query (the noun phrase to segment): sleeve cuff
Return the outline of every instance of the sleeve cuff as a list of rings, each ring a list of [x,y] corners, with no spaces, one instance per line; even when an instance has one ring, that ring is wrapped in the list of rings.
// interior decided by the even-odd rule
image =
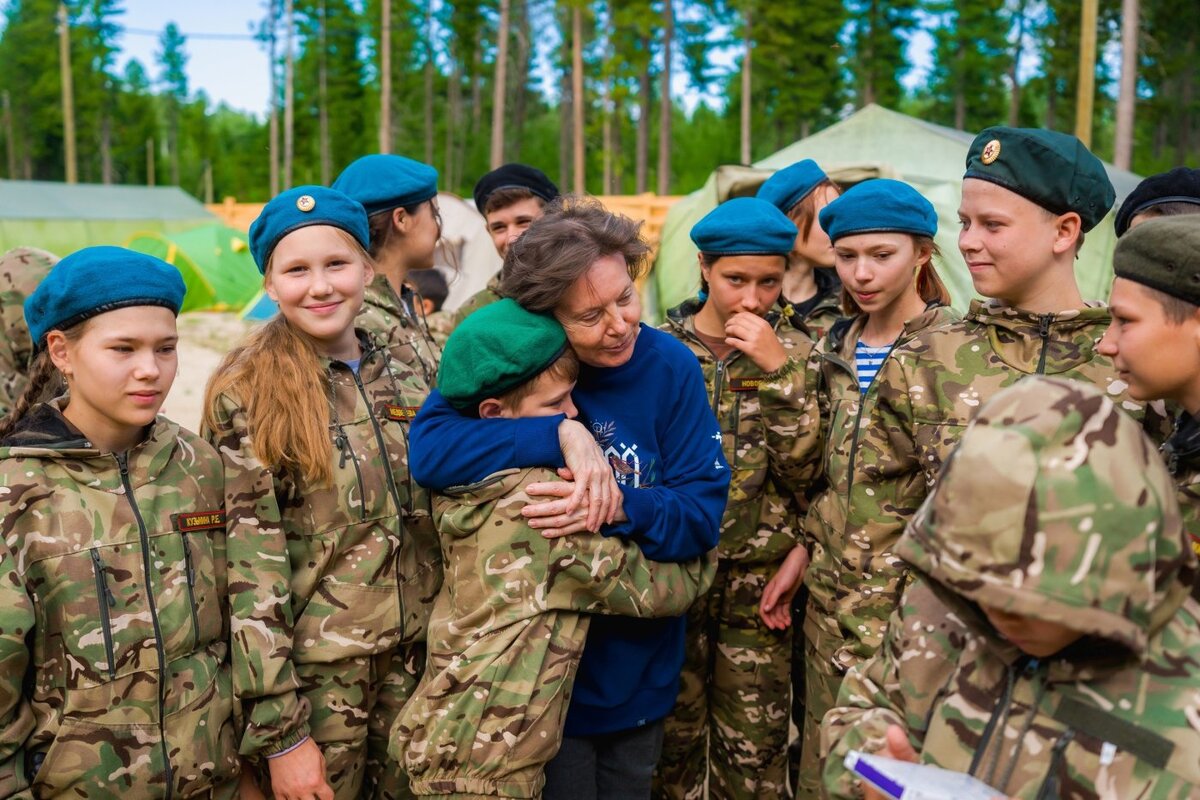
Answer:
[[[522,462],[531,466],[543,466],[558,468],[565,466],[558,435],[558,427],[566,419],[565,415],[560,414],[550,417],[528,418],[524,421],[530,424],[530,434],[516,445],[523,449],[527,458],[523,458]]]
[[[654,508],[652,500],[647,491],[623,485],[618,486],[623,495],[622,509],[627,518],[626,522],[614,524],[606,527],[602,532],[606,535],[627,538],[634,535],[636,531],[644,529],[642,521],[648,518],[653,518]]]
[[[302,744],[310,738],[310,726],[306,723],[294,732],[266,746],[261,750],[260,755],[269,760],[286,754]]]

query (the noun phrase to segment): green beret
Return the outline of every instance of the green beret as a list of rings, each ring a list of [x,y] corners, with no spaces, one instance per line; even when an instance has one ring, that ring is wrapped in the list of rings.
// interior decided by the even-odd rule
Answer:
[[[1044,129],[1028,129],[998,126],[984,129],[974,140],[968,153],[964,178],[974,178],[995,183],[1056,214],[1075,212],[1081,217],[1083,232],[1091,230],[1103,219],[1115,202],[1115,192],[1102,162],[1074,136]]]
[[[322,225],[340,228],[353,236],[367,250],[369,246],[368,218],[360,204],[338,191],[318,185],[303,185],[282,192],[265,205],[249,229],[249,246],[259,271],[264,274],[273,250],[287,234],[304,227]]]
[[[443,349],[437,382],[439,392],[458,410],[472,410],[485,399],[498,397],[535,378],[555,362],[566,351],[567,339],[563,328],[553,317],[528,311],[508,297],[474,311],[454,330]]]
[[[1136,282],[1200,307],[1200,220],[1193,216],[1151,218],[1132,228],[1118,240],[1114,255],[1114,271],[1116,276]]]
[[[431,166],[402,156],[386,154],[374,154],[361,157],[347,166],[332,184],[332,188],[342,192],[362,204],[368,215],[400,207],[409,207],[429,200],[437,195],[438,171]]]
[[[794,247],[797,230],[795,224],[770,202],[757,198],[742,197],[729,200],[719,205],[693,226],[689,234],[701,253],[717,256],[750,255],[789,255]]]

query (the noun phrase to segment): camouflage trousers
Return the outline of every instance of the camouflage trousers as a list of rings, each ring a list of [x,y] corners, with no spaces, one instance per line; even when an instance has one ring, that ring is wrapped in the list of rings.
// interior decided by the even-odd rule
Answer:
[[[319,745],[326,760],[326,776],[337,800],[405,800],[414,796],[409,790],[407,777],[387,752],[391,729],[403,706],[415,689],[425,665],[426,643],[420,642],[380,654],[350,659],[330,664],[299,664],[296,669],[302,683],[301,692],[311,703],[310,727],[313,740]]]
[[[819,629],[815,624],[806,624],[805,629],[805,716],[802,727],[802,743],[795,795],[796,800],[818,800],[825,796],[822,789],[821,724],[824,715],[835,706],[838,692],[844,676],[833,662],[833,656],[844,640]],[[821,611],[811,605],[806,610],[806,620],[815,620]]]
[[[703,798],[706,776],[711,798],[779,798],[785,794],[791,647],[791,631],[771,631],[760,620],[756,611],[766,584],[779,565],[721,561],[710,592],[695,603],[688,615],[686,654],[681,677],[681,688],[673,714],[666,719],[662,755],[655,775],[654,794],[655,798]]]

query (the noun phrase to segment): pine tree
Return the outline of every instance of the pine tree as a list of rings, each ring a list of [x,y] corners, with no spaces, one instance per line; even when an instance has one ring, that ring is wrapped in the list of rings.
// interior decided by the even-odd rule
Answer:
[[[163,92],[167,134],[167,145],[170,156],[171,180],[173,185],[180,186],[180,158],[179,133],[182,108],[188,97],[188,80],[186,71],[187,55],[185,51],[186,41],[175,22],[167,23],[160,40],[160,49],[156,54],[161,69],[160,82]]]

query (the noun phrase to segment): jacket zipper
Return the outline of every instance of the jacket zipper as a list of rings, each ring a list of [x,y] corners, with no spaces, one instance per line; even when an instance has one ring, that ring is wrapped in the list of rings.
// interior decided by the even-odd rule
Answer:
[[[403,626],[405,618],[405,609],[403,596],[399,588],[400,580],[400,560],[403,547],[404,534],[403,517],[404,510],[391,466],[388,450],[379,424],[358,372],[351,370],[356,385],[365,405],[383,461],[383,469],[388,487],[395,507],[397,532],[397,536],[400,543],[394,556],[395,572],[397,579],[397,599],[399,607],[401,625]]]
[[[848,482],[846,495],[847,501],[847,508],[849,508],[851,493],[853,488],[857,453],[862,414],[865,408],[867,398],[885,364],[899,342],[899,337],[896,338],[880,365],[880,369],[876,373],[868,387],[867,392],[860,392],[848,461]],[[854,373],[855,389],[858,389],[857,372]]]
[[[183,547],[186,581],[188,592],[189,606],[194,634],[194,647],[200,647],[200,634],[195,589],[195,572],[192,552],[188,534],[180,533]]]
[[[149,537],[145,523],[135,499],[129,475],[127,453],[122,452],[116,455],[122,484],[125,492],[126,499],[130,506],[138,526],[142,555],[144,575],[146,583],[146,598],[151,617],[159,666],[158,703],[158,724],[160,735],[160,741],[166,773],[165,787],[165,797],[169,799],[172,795],[173,783],[173,771],[170,760],[168,743],[165,731],[165,696],[167,663],[158,614],[154,597]]]
[[[1046,365],[1050,333],[1050,326],[1054,318],[1053,313],[1039,316],[1039,333],[1042,343],[1041,351],[1037,371],[1038,374],[1044,374]]]
[[[1052,758],[1045,777],[1036,797],[1036,800],[1058,800],[1060,780],[1058,774],[1065,750],[1073,739],[1075,733],[1073,729],[1067,729],[1056,741],[1052,749]]]
[[[116,600],[107,584],[104,565],[97,548],[91,548],[91,555],[95,576],[97,593],[107,665],[107,670],[110,680],[115,679],[115,658],[110,613],[110,609],[116,607]]]
[[[344,468],[348,460],[352,463],[360,495],[360,521],[366,520],[365,488],[360,466],[347,436],[339,423],[339,431],[334,440],[340,450],[339,468]]]

